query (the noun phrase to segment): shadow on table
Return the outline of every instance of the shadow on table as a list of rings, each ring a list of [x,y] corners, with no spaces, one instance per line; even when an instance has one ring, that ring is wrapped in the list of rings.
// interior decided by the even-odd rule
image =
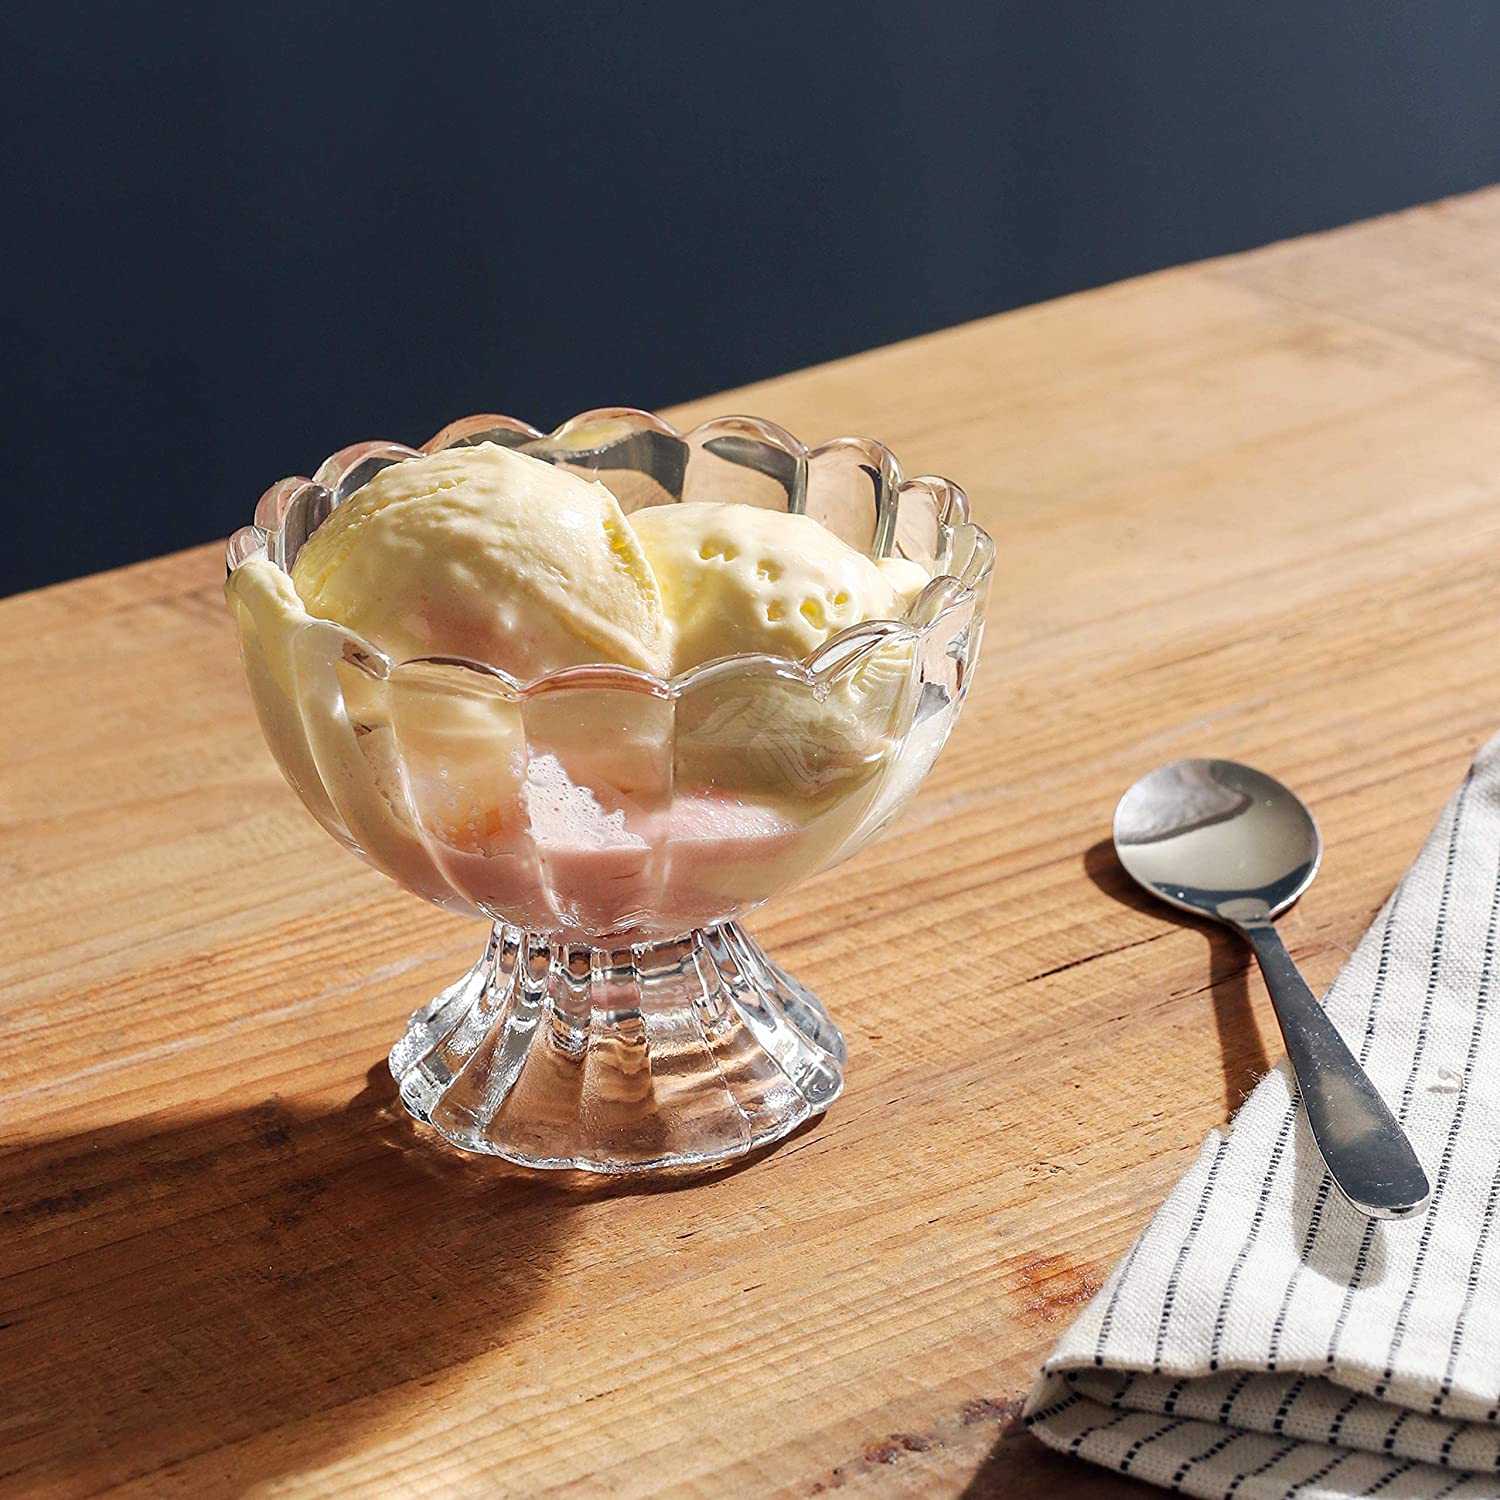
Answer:
[[[1223,1073],[1226,1115],[1232,1115],[1271,1066],[1249,1001],[1248,974],[1253,958],[1245,942],[1219,925],[1184,912],[1174,912],[1142,891],[1121,867],[1108,838],[1090,847],[1084,855],[1084,871],[1096,888],[1131,908],[1203,933],[1209,945],[1208,970],[1203,989],[1212,999]]]
[[[1372,1290],[1386,1280],[1388,1257],[1388,1239],[1392,1224],[1360,1214],[1333,1186],[1304,1110],[1298,1107],[1293,1119],[1290,1148],[1294,1172],[1292,1234],[1299,1261],[1313,1276],[1304,1280],[1304,1295],[1342,1300],[1350,1285]]]
[[[445,1370],[502,1345],[540,1292],[565,1272],[555,1260],[570,1212],[580,1203],[641,1189],[606,1180],[531,1176],[498,1160],[467,1158],[411,1129],[382,1064],[352,1104],[320,1115],[276,1101],[176,1122],[138,1121],[0,1152],[0,1472],[30,1491],[79,1493],[144,1477],[153,1492],[231,1493],[338,1458],[374,1426],[390,1438]],[[246,1442],[276,1428],[276,1441]]]
[[[1161,1496],[1161,1491],[1142,1482],[1053,1451],[1029,1435],[1001,1435],[959,1495],[957,1500],[1015,1500],[1019,1497],[1065,1497],[1069,1500],[1130,1500],[1135,1497]]]

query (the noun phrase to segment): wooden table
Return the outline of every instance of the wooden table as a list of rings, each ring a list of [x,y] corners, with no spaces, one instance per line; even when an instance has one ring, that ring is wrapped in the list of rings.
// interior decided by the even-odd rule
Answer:
[[[396,1106],[382,1056],[408,1010],[468,966],[483,934],[397,891],[321,834],[280,781],[253,723],[221,598],[221,549],[209,546],[0,604],[5,716],[0,1115],[0,1490],[13,1494],[263,1495],[1097,1496],[1137,1490],[1041,1452],[1016,1421],[1033,1369],[1217,1124],[1281,1049],[1258,981],[1231,940],[1171,921],[1131,896],[1104,843],[1116,794],[1149,766],[1184,753],[1221,753],[1263,765],[1306,794],[1324,825],[1327,867],[1284,931],[1315,987],[1331,979],[1500,713],[1494,673],[1500,617],[1500,191],[1077,296],[696,403],[677,418],[753,410],[812,438],[870,431],[911,466],[965,483],[1001,554],[985,660],[959,732],[911,811],[878,846],[766,911],[755,926],[772,952],[821,992],[850,1037],[849,1090],[824,1121],[748,1168],[676,1190],[559,1181],[460,1157],[412,1127]]]

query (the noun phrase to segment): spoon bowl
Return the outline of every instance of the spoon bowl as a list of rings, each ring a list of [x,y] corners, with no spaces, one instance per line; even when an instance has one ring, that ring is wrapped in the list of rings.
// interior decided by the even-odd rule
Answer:
[[[1190,759],[1158,768],[1137,781],[1122,797],[1114,816],[1113,839],[1120,861],[1138,884],[1171,905],[1221,921],[1268,920],[1288,908],[1309,886],[1319,869],[1323,843],[1309,809],[1287,788],[1265,773],[1229,760]]]

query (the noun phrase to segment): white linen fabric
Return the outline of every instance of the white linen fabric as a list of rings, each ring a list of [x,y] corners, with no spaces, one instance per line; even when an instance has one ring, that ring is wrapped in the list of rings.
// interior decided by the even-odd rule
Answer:
[[[1285,1062],[1263,1079],[1227,1129],[1210,1134],[1192,1168],[1047,1360],[1026,1407],[1029,1429],[1053,1447],[1184,1494],[1256,1500],[1381,1496],[1388,1500],[1500,1500],[1500,1020],[1495,970],[1500,919],[1500,739],[1498,735],[1481,752],[1414,864],[1332,986],[1326,1008],[1409,1133],[1434,1188],[1426,1213],[1402,1222],[1366,1220],[1343,1200],[1323,1167]]]

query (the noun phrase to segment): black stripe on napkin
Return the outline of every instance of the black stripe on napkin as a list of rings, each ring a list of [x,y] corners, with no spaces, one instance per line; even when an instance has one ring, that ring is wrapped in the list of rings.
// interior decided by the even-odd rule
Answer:
[[[1441,1155],[1431,1200],[1423,1224],[1410,1279],[1397,1316],[1382,1377],[1374,1392],[1377,1398],[1385,1395],[1393,1378],[1395,1362],[1406,1333],[1411,1310],[1416,1298],[1464,1119],[1475,1066],[1484,1033],[1492,984],[1498,922],[1500,918],[1500,869],[1497,869],[1487,926],[1475,1013],[1475,1018],[1453,1115]]]

